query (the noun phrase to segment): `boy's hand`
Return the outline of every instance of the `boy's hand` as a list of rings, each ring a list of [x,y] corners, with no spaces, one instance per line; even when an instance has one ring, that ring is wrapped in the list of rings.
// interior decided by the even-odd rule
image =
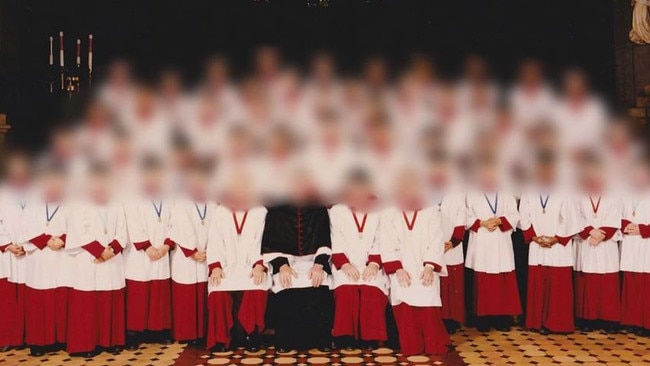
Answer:
[[[429,266],[425,266],[425,267],[420,277],[422,285],[426,287],[430,287],[433,283],[434,279],[434,269]]]
[[[326,276],[325,272],[323,269],[322,265],[318,264],[314,264],[312,268],[310,270],[308,276],[309,279],[311,279],[313,288],[316,288],[322,285]]]
[[[266,277],[266,272],[264,266],[258,264],[256,265],[255,265],[252,271],[250,276],[253,280],[254,285],[259,285],[263,283],[263,282]]]
[[[353,281],[358,281],[360,277],[359,271],[357,270],[355,266],[349,263],[345,263],[341,268],[341,269],[348,278]]]
[[[283,288],[287,288],[291,287],[292,283],[292,277],[297,279],[298,275],[288,264],[284,264],[284,265],[280,267],[279,274],[280,283]]]
[[[218,286],[220,285],[222,280],[225,276],[224,271],[220,268],[214,268],[211,273],[209,279],[210,284],[214,286]]]
[[[25,255],[25,252],[23,247],[15,244],[10,244],[7,248],[14,256],[19,257]]]
[[[158,249],[152,246],[149,246],[145,251],[147,255],[152,261],[156,261],[160,259],[162,256]]]
[[[198,262],[205,262],[207,258],[206,252],[204,251],[196,251],[192,256],[193,259]]]
[[[365,268],[362,274],[362,279],[365,281],[370,281],[375,280],[377,276],[379,271],[379,267],[376,263],[370,262]]]
[[[399,269],[395,273],[397,277],[399,285],[405,288],[410,287],[411,283],[411,277],[409,273],[405,270],[404,269]]]
[[[104,260],[102,261],[107,261],[114,257],[115,255],[112,248],[109,246],[107,246],[102,253],[100,258]]]
[[[453,243],[450,241],[446,241],[444,244],[444,253],[448,252],[449,251],[454,248]]]

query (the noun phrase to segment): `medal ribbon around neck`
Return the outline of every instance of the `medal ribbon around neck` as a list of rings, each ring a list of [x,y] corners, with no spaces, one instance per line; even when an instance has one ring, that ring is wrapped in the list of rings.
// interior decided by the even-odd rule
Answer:
[[[237,235],[241,235],[243,231],[247,218],[249,210],[245,210],[242,220],[241,225],[239,224],[236,213],[234,210],[232,214],[235,227],[237,234]]]
[[[58,204],[56,208],[53,212],[50,216],[49,209],[49,203],[46,203],[46,220],[48,225],[50,222],[54,217],[58,211],[60,207]]]
[[[589,197],[593,213],[594,213],[595,216],[598,212],[601,201],[602,196],[599,196],[598,199],[597,203],[595,205],[592,196],[590,195]]]
[[[360,224],[356,213],[356,212],[353,211],[352,213],[355,224],[356,227],[359,234],[362,234],[364,230],[367,221],[367,217],[368,215],[366,212],[363,216],[363,217]]]
[[[163,206],[163,202],[161,200],[159,208],[158,205],[157,207],[154,201],[152,201],[152,204],[155,210],[156,214],[158,218],[158,221],[161,222],[161,218]]]
[[[409,222],[409,220],[405,211],[402,211],[403,217],[406,224],[408,230],[411,231],[413,230],[417,217],[419,210],[415,210],[412,218]]]
[[[499,192],[495,193],[495,201],[493,206],[487,195],[487,194],[484,193],[484,196],[487,202],[492,213],[496,216],[496,215],[498,208],[498,193]]]
[[[548,203],[549,197],[550,199],[550,194],[547,195],[545,199],[544,200],[542,194],[539,195],[540,204],[542,208],[543,213],[546,213],[546,208]]]
[[[204,204],[203,212],[201,212],[197,203],[195,201],[195,207],[202,224],[205,222],[205,219],[207,215],[207,203]]]

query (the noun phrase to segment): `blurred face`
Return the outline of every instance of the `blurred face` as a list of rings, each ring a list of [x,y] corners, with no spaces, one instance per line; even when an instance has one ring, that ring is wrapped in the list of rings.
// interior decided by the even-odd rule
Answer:
[[[397,178],[395,186],[395,201],[403,208],[412,210],[421,208],[424,201],[424,185],[421,178],[413,171],[409,170],[404,170]]]
[[[47,172],[43,175],[42,179],[45,197],[46,201],[58,201],[63,198],[66,181],[65,176],[60,173]]]
[[[580,73],[576,72],[572,72],[565,75],[564,86],[564,90],[567,97],[571,99],[576,98],[580,98],[584,97],[587,93],[587,83],[584,76]]]
[[[206,200],[208,197],[208,184],[209,180],[206,174],[196,170],[191,170],[187,176],[187,188],[190,195],[196,200]]]
[[[142,179],[143,187],[146,192],[151,195],[157,195],[162,193],[163,182],[164,174],[162,168],[149,168],[144,171],[142,175]]]
[[[541,65],[536,62],[532,61],[525,63],[522,67],[520,77],[521,82],[526,86],[530,86],[532,87],[536,86],[540,84],[542,80],[542,76]]]
[[[291,197],[293,202],[299,204],[307,202],[317,197],[317,189],[312,177],[306,170],[299,170],[293,174],[291,184],[291,190],[292,188]]]
[[[109,194],[110,190],[110,180],[108,175],[104,174],[92,174],[88,180],[88,187],[90,195],[95,202],[105,203],[108,199]]]
[[[18,157],[13,157],[8,161],[7,166],[7,178],[10,183],[14,185],[22,186],[28,183],[30,179],[30,167],[29,160],[24,157],[20,156]]]
[[[344,195],[348,206],[361,209],[366,209],[371,201],[370,199],[373,193],[373,192],[370,182],[365,182],[353,181],[346,184]]]
[[[550,164],[538,164],[536,171],[536,175],[537,183],[543,185],[548,185],[554,183],[556,176],[556,170],[554,165]]]
[[[643,190],[647,189],[650,185],[650,169],[645,161],[637,161],[632,165],[631,176],[631,181],[634,188],[638,190]]]

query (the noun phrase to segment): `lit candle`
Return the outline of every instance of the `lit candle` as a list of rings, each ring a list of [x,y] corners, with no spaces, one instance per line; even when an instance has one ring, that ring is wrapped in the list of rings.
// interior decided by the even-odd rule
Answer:
[[[52,66],[53,66],[54,59],[53,56],[53,38],[51,35],[49,38],[49,65]]]
[[[77,46],[76,61],[77,66],[80,66],[81,64],[81,41],[82,40],[78,39],[76,41]]]
[[[60,58],[60,66],[63,67],[64,67],[64,48],[63,31],[59,32],[60,42],[60,50],[59,54]]]
[[[93,35],[91,34],[89,34],[88,39],[89,39],[88,54],[88,68],[90,72],[92,72],[93,60]]]

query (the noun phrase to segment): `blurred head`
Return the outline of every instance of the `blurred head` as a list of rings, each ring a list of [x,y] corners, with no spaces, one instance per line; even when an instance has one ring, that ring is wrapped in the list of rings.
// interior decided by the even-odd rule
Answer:
[[[370,175],[367,171],[361,168],[357,168],[350,171],[347,176],[345,182],[343,196],[346,204],[353,208],[363,210],[368,210],[375,200],[374,191]]]
[[[67,181],[67,172],[66,168],[62,163],[52,160],[44,163],[39,172],[39,180],[41,183],[43,190],[44,197],[47,202],[55,202],[63,200]]]
[[[413,166],[406,166],[399,169],[395,177],[394,187],[394,198],[395,202],[401,209],[414,210],[423,208],[425,201],[425,184],[418,168]]]
[[[30,157],[27,153],[20,151],[11,151],[7,152],[4,152],[5,156],[4,163],[4,173],[6,181],[11,185],[15,187],[25,187],[30,184],[32,173],[31,166],[32,166]]]
[[[190,197],[197,201],[207,201],[209,198],[209,191],[211,178],[213,175],[213,161],[209,159],[195,158],[188,167],[186,171],[187,173],[185,177],[186,181],[186,188]]]
[[[158,196],[163,193],[165,176],[164,165],[162,161],[159,157],[150,155],[143,157],[140,164],[141,178],[142,188],[145,194],[152,196]]]
[[[89,163],[87,178],[87,189],[91,200],[98,203],[105,203],[109,200],[111,192],[112,183],[109,165],[103,162],[97,161],[93,161]]]

